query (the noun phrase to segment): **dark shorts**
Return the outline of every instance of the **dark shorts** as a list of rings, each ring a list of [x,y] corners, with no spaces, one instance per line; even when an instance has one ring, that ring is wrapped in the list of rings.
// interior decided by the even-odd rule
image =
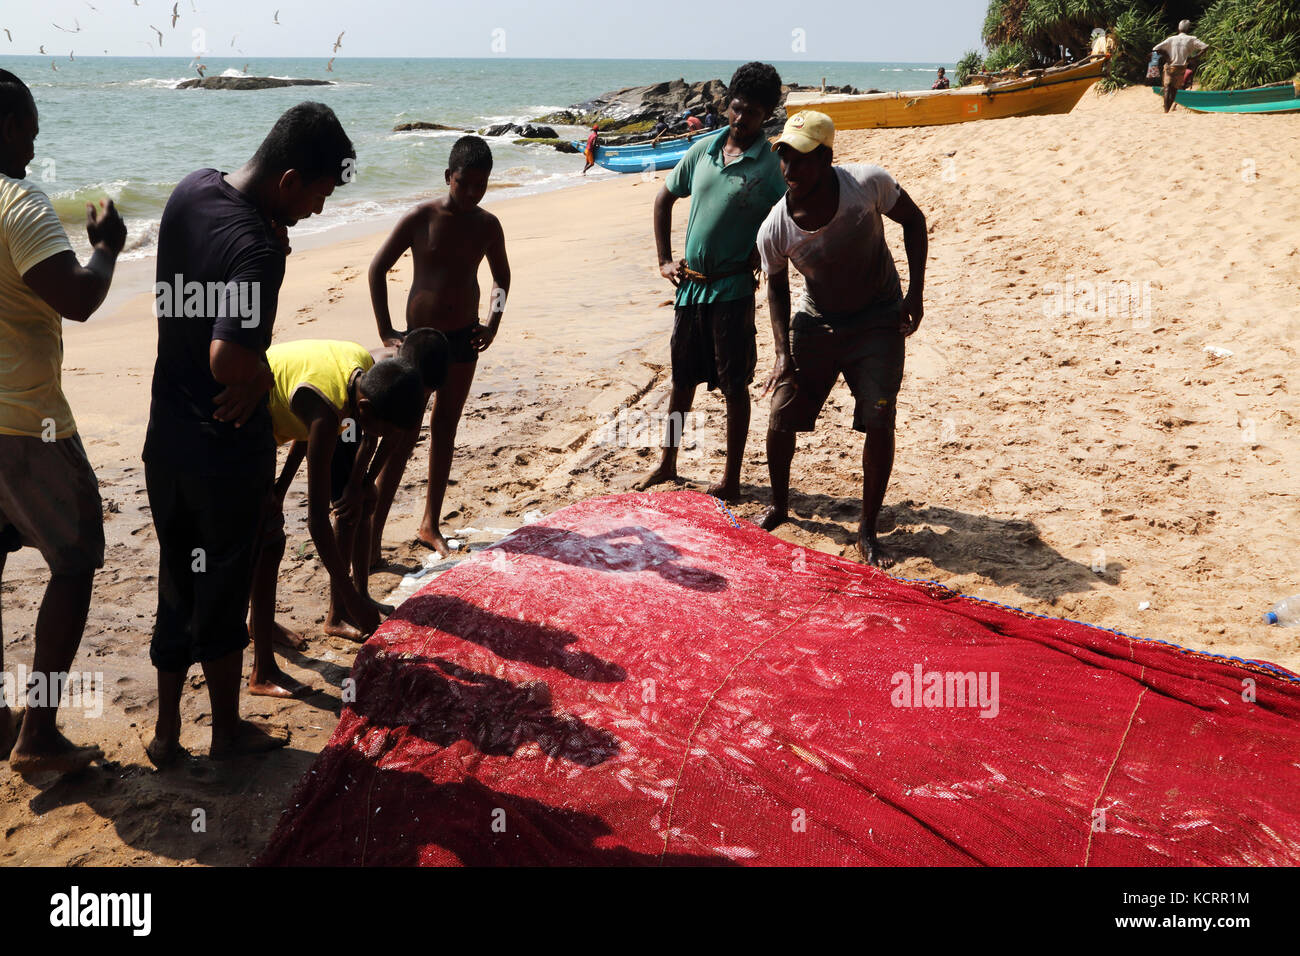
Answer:
[[[901,301],[844,317],[813,316],[799,311],[791,321],[790,347],[795,369],[796,387],[780,386],[773,395],[769,428],[774,431],[813,431],[817,418],[839,375],[843,374],[855,401],[853,428],[858,431],[894,427],[897,395],[902,381],[906,338],[898,331]]]
[[[97,480],[78,435],[47,442],[38,437],[0,435],[0,553],[13,552],[26,545],[39,550],[54,575],[92,573],[103,566],[105,549],[102,506]]]
[[[476,362],[479,356],[478,350],[473,347],[472,340],[479,327],[477,323],[460,329],[452,330],[440,330],[447,339],[449,346],[449,362],[454,363],[471,363]]]
[[[207,477],[181,472],[163,465],[146,463],[146,486],[158,540],[160,557],[158,610],[150,650],[151,663],[163,673],[184,673],[190,665],[219,659],[248,645],[247,617],[254,565],[274,498],[273,475]]]
[[[681,306],[676,309],[671,344],[672,378],[674,386],[691,387],[705,383],[709,389],[717,388],[726,396],[745,392],[753,380],[757,362],[754,297],[749,297],[721,302]]]

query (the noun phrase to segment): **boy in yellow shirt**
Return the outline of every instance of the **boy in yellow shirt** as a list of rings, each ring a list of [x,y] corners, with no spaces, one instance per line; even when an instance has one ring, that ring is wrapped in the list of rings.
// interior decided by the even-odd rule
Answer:
[[[276,511],[267,517],[261,554],[257,562],[251,599],[250,630],[254,645],[254,661],[249,683],[250,694],[281,697],[300,697],[308,689],[279,670],[271,646],[275,637],[293,638],[274,622],[276,582],[284,548],[283,499],[304,456],[308,465],[308,526],[318,554],[330,577],[331,597],[325,632],[360,640],[379,625],[379,609],[351,579],[349,562],[364,561],[369,532],[360,528],[366,509],[366,475],[378,438],[418,427],[427,398],[420,375],[409,363],[395,357],[378,361],[361,345],[342,341],[308,340],[271,346],[265,354],[275,381],[268,397],[273,430],[278,444],[295,443],[276,484]],[[340,517],[337,530],[330,524],[331,503]]]

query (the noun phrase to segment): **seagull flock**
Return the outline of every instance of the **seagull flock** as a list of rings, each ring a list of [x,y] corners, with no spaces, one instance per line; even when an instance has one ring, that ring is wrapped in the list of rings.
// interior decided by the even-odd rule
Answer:
[[[333,72],[337,54],[341,48],[345,31],[341,31],[332,45],[333,56],[326,63],[326,72]],[[51,22],[55,29],[68,34],[79,34],[83,31],[78,18],[74,17],[70,27]],[[173,32],[182,18],[179,9],[181,0],[177,0],[172,5],[169,15]],[[163,31],[149,23],[148,27],[156,37],[156,49],[162,50],[165,37]],[[200,77],[204,76],[208,66],[201,63],[202,54],[198,54],[189,66],[197,71]],[[10,29],[4,26],[2,29],[10,45],[14,44],[14,38]],[[277,26],[282,25],[279,16],[280,10],[276,9],[272,19],[272,24]],[[230,47],[242,55],[244,50],[234,47],[239,34],[231,37]],[[92,13],[99,13],[99,8],[87,0],[82,0]],[[155,50],[154,40],[138,40],[137,42]],[[199,14],[195,0],[189,0],[192,13]],[[44,44],[39,44],[39,55],[48,56]],[[54,72],[59,69],[52,56],[49,64]],[[69,50],[69,60],[75,62],[75,50]],[[140,0],[132,0],[132,6],[141,7]],[[247,72],[247,63],[242,72]]]

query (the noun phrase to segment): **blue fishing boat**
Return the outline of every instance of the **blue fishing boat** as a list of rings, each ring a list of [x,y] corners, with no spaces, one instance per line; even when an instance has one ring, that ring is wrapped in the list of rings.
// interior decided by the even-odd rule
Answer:
[[[637,173],[654,170],[670,169],[676,165],[694,143],[713,138],[726,132],[729,127],[725,125],[717,129],[700,131],[671,138],[662,138],[657,143],[652,141],[619,146],[597,146],[595,160],[597,164],[612,171],[622,173]],[[575,141],[573,145],[581,151],[585,149],[585,143]]]

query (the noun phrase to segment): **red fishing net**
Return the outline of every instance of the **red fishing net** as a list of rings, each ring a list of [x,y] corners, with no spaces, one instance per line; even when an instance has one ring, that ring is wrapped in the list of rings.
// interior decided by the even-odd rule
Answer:
[[[1281,668],[1208,655],[957,596],[938,584],[902,582],[870,568],[790,545],[732,517],[714,498],[692,493],[611,496],[566,508],[465,561],[406,602],[360,651],[352,674],[356,689],[328,746],[304,778],[260,862],[267,864],[1274,864],[1300,862],[1300,682]]]

